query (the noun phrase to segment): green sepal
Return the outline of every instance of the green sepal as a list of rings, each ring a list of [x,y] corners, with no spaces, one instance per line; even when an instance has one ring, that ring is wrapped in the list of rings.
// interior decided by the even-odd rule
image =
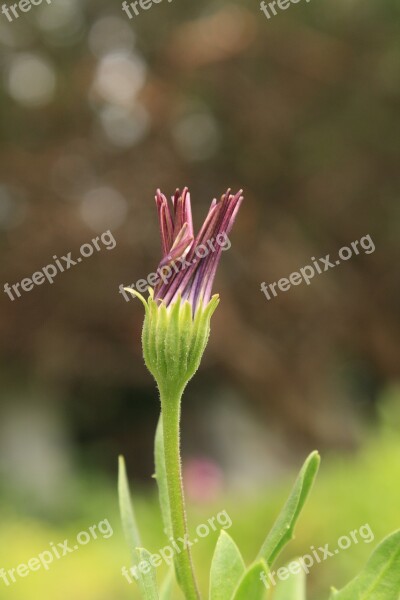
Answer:
[[[129,292],[139,297],[145,307],[145,316],[142,334],[143,353],[146,366],[154,377],[161,392],[168,397],[172,393],[182,392],[188,382],[193,376],[198,368],[209,338],[211,317],[220,301],[218,295],[214,295],[205,307],[200,303],[193,314],[191,303],[178,296],[177,300],[167,307],[165,303],[154,300],[153,290],[149,287],[149,298],[146,300],[134,290],[126,288]]]

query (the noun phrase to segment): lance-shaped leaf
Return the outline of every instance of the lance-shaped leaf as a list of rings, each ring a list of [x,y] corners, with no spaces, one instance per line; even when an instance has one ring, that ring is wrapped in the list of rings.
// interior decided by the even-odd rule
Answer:
[[[209,600],[226,600],[231,598],[241,578],[245,572],[245,565],[239,550],[235,543],[226,531],[221,530],[212,561],[210,576],[210,589]]]
[[[287,573],[282,574],[284,578],[280,578],[276,586],[276,590],[273,596],[273,600],[306,600],[306,577],[304,571],[300,566],[298,559],[285,566]]]
[[[251,565],[240,581],[232,597],[232,600],[263,600],[268,588],[267,578],[269,571],[267,566],[264,560],[259,560]]]
[[[320,458],[318,452],[314,451],[306,460],[300,472],[293,488],[283,508],[266,539],[259,553],[258,558],[263,558],[270,568],[274,561],[282,549],[294,536],[294,528],[310,491],[319,468]]]
[[[150,560],[151,555],[145,548],[136,548],[137,555],[139,560],[137,572],[138,574],[138,582],[144,599],[149,600],[159,600],[159,597],[157,588],[156,573],[155,569]]]
[[[175,578],[175,571],[173,567],[169,569],[169,570],[165,578],[160,587],[160,591],[159,596],[160,600],[172,600],[172,594],[174,586]]]
[[[124,458],[120,455],[119,460],[119,466],[118,487],[120,511],[123,529],[126,540],[131,551],[131,558],[134,565],[138,565],[145,560],[149,563],[149,568],[145,570],[136,569],[138,585],[144,600],[158,600],[158,597],[155,574],[155,569],[148,560],[149,554],[145,549],[141,548],[141,541],[131,500]]]
[[[141,546],[141,540],[131,500],[124,457],[120,455],[119,460],[118,493],[119,493],[119,503],[123,529],[126,539],[131,549]]]
[[[158,422],[155,438],[155,478],[157,482],[159,494],[159,500],[163,521],[165,533],[168,538],[173,536],[170,513],[170,507],[166,471],[165,463],[162,415],[161,415]]]
[[[361,573],[340,591],[333,590],[330,600],[399,600],[400,596],[400,529],[383,540],[373,553]]]

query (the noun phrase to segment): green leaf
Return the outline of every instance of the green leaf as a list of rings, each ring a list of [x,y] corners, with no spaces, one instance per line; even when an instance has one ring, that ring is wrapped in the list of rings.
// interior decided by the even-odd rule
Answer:
[[[268,572],[268,568],[265,561],[261,560],[251,565],[242,578],[231,600],[263,600],[267,589],[261,577],[263,571],[265,574],[264,579],[266,579]],[[226,596],[224,600],[228,600]]]
[[[119,460],[119,466],[118,487],[120,511],[124,534],[128,545],[131,550],[131,557],[133,565],[137,566],[141,562],[148,559],[150,555],[145,549],[141,548],[141,541],[131,500],[124,458],[120,455]],[[155,568],[149,563],[149,570],[146,574],[137,568],[138,585],[144,600],[158,600],[155,573]]]
[[[226,600],[231,598],[242,576],[245,572],[245,566],[238,547],[226,531],[221,530],[212,561],[210,576],[210,591],[209,600]]]
[[[276,590],[272,600],[306,600],[306,577],[304,571],[300,567],[298,560],[293,560],[284,567],[289,573],[288,577],[286,572],[284,575],[285,579],[280,578],[276,586]],[[278,574],[280,569],[278,568],[277,573]]]
[[[142,569],[137,569],[139,580],[139,587],[145,600],[159,600],[159,597],[157,589],[156,573],[155,568],[150,561],[151,554],[145,548],[135,548],[139,559],[138,565],[142,567]]]
[[[123,529],[126,540],[134,555],[136,559],[136,553],[133,549],[141,546],[140,536],[130,496],[129,485],[126,472],[124,457],[120,455],[119,460],[119,468],[118,487],[120,511]]]
[[[361,573],[340,591],[332,591],[331,600],[400,600],[400,529],[383,540],[375,550],[368,561]]]
[[[168,572],[161,586],[159,595],[161,600],[172,600],[172,593],[174,585],[175,577],[175,571],[172,566]]]
[[[172,592],[174,588],[175,576],[175,571],[174,567],[171,567],[161,585],[160,592],[160,600],[171,600],[172,596]]]
[[[300,472],[293,488],[280,514],[275,522],[262,547],[257,558],[263,558],[270,568],[280,552],[283,548],[294,536],[294,528],[310,491],[319,468],[320,458],[318,452],[314,451],[307,458]]]
[[[160,415],[156,431],[155,440],[155,465],[156,469],[155,478],[157,482],[159,493],[159,499],[164,527],[165,533],[168,538],[173,536],[169,498],[165,461],[164,448],[164,443],[162,415]]]

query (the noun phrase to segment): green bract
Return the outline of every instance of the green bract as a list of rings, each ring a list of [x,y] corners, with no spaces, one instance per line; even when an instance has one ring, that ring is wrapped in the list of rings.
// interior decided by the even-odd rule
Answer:
[[[211,317],[219,303],[219,295],[214,295],[205,307],[200,303],[193,316],[192,306],[188,300],[182,301],[180,295],[176,301],[167,307],[165,303],[154,300],[153,290],[149,287],[149,297],[147,301],[139,293],[127,287],[126,290],[139,297],[145,308],[145,316],[142,333],[143,356],[147,367],[155,379],[162,395],[183,390],[198,368],[209,338]]]

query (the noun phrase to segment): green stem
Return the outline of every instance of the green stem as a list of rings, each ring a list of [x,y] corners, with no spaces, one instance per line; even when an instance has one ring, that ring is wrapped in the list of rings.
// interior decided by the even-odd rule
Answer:
[[[174,541],[187,539],[187,525],[182,478],[180,451],[180,427],[181,399],[183,390],[175,391],[170,390],[166,393],[160,390],[164,441],[165,464],[169,498],[171,521]],[[180,553],[176,553],[174,558],[178,582],[187,600],[199,600],[200,596],[195,578],[190,550],[187,544]]]

